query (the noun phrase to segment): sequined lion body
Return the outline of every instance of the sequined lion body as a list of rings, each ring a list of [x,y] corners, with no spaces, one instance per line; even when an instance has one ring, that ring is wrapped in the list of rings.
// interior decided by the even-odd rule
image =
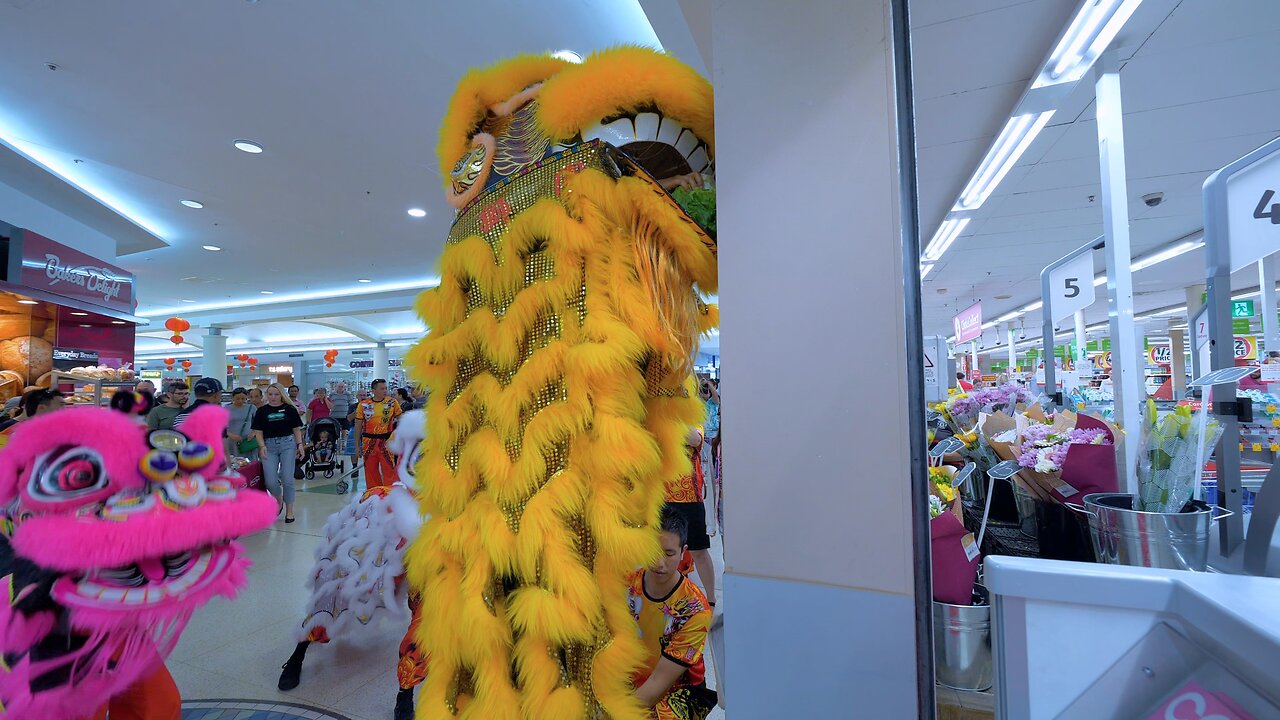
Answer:
[[[441,285],[421,295],[417,307],[431,332],[409,354],[410,373],[430,389],[427,438],[418,467],[423,513],[431,517],[407,556],[411,583],[422,593],[423,621],[417,638],[432,660],[419,700],[419,718],[640,720],[649,714],[634,698],[630,678],[646,657],[627,603],[627,573],[658,557],[657,524],[666,482],[688,472],[687,430],[702,421],[703,407],[687,382],[696,338],[716,325],[717,311],[700,300],[716,286],[715,243],[663,189],[661,179],[683,172],[709,173],[713,149],[711,87],[674,58],[634,47],[598,53],[579,66],[544,57],[518,58],[464,77],[443,124],[439,152],[449,200],[459,211],[440,261]]]

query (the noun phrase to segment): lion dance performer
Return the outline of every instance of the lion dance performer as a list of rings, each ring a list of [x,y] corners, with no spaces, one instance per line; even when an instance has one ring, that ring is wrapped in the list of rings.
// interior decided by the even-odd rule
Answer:
[[[424,606],[417,640],[432,662],[417,702],[420,719],[460,718],[491,720],[640,720],[654,713],[637,699],[632,679],[651,658],[628,604],[628,575],[660,557],[659,520],[665,482],[689,473],[686,434],[705,414],[689,380],[697,337],[715,326],[718,313],[702,299],[717,283],[715,240],[695,219],[707,205],[702,176],[711,172],[713,115],[711,85],[673,57],[637,47],[603,51],[576,65],[547,57],[520,57],[463,78],[442,125],[438,155],[449,201],[458,211],[440,261],[441,285],[420,295],[417,308],[431,331],[408,355],[413,379],[430,389],[427,438],[417,473],[423,513],[431,516],[409,553],[409,577]]]
[[[217,596],[233,597],[245,583],[247,562],[234,538],[270,526],[278,508],[263,492],[237,492],[238,478],[223,466],[222,432],[227,423],[227,411],[211,405],[194,410],[177,430],[148,431],[125,413],[96,408],[70,408],[24,421],[0,457],[0,576],[8,602],[0,604],[0,717],[14,719],[110,717],[177,718],[181,699],[163,663],[195,609]],[[150,400],[131,392],[113,407],[147,409]]]
[[[426,657],[418,652],[414,635],[419,621],[417,596],[408,593],[404,583],[404,554],[423,522],[414,493],[413,464],[417,461],[426,419],[422,411],[406,412],[386,447],[397,458],[399,482],[389,486],[371,486],[359,500],[350,502],[326,520],[324,541],[316,550],[316,561],[308,584],[311,594],[293,655],[283,666],[278,688],[285,691],[297,688],[307,650],[311,643],[327,643],[385,619],[410,625],[401,644],[397,673],[400,688],[395,705],[395,720],[409,720],[413,713],[413,692],[426,675]]]

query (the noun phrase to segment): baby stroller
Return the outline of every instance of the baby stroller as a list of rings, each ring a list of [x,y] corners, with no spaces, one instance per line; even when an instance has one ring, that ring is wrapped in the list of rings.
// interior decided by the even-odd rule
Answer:
[[[334,418],[321,418],[312,423],[308,433],[308,443],[305,474],[307,479],[313,479],[317,473],[323,472],[325,478],[333,478],[336,469],[345,473],[345,463],[338,457],[338,442],[341,435],[341,426]]]

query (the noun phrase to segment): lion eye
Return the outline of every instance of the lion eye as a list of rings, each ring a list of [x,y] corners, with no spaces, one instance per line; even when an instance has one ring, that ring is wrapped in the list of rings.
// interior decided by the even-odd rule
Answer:
[[[98,491],[108,485],[102,458],[96,451],[85,447],[63,446],[43,455],[36,460],[29,485],[29,493],[33,499],[48,502],[56,502],[73,499]]]

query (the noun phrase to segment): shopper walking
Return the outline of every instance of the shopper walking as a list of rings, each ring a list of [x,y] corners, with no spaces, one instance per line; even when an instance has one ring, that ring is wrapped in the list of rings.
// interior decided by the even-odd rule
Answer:
[[[163,404],[158,405],[151,410],[147,417],[147,426],[149,430],[164,429],[173,429],[180,413],[185,409],[189,395],[189,390],[185,381],[175,381],[168,384],[165,388],[165,394],[166,398]]]
[[[396,460],[386,445],[402,411],[399,403],[387,394],[387,382],[383,379],[375,379],[371,385],[373,396],[360,402],[357,411],[355,423],[357,441],[360,443],[362,462],[365,466],[366,486],[370,488],[391,486],[397,479]]]
[[[327,396],[327,390],[322,387],[316,389],[313,394],[313,398],[308,405],[306,419],[308,427],[317,420],[330,417],[333,409],[333,402]]]
[[[717,472],[716,456],[718,451],[720,435],[720,397],[714,382],[709,378],[704,378],[699,384],[699,394],[706,407],[705,435],[707,440],[702,447],[702,466],[704,470],[711,468],[708,477],[710,482],[706,492],[707,516],[709,520],[709,535],[713,538],[722,527],[722,516],[720,479]]]
[[[259,452],[263,465],[264,477],[269,489],[273,494],[280,493],[285,504],[285,523],[294,523],[294,503],[295,497],[294,470],[304,451],[302,432],[303,422],[295,407],[287,399],[287,390],[277,382],[267,387],[265,404],[256,411],[252,425],[255,436],[260,446]]]
[[[334,387],[334,391],[327,396],[330,402],[330,416],[336,419],[343,429],[343,435],[340,445],[345,447],[347,434],[353,425],[350,418],[355,402],[354,397],[348,392],[346,384],[339,381]]]
[[[255,386],[248,391],[249,402],[255,409],[263,406],[266,402],[261,388]]]
[[[253,434],[252,425],[253,417],[257,409],[248,402],[248,391],[242,387],[237,387],[232,392],[231,405],[227,408],[229,413],[228,434],[233,454],[243,457],[256,457],[258,446],[256,438]]]
[[[402,387],[396,389],[397,397],[401,407],[402,412],[407,412],[413,409],[413,400],[409,392],[406,388]]]
[[[298,412],[300,417],[304,416],[306,411],[306,406],[302,403],[300,395],[301,390],[298,385],[291,385],[288,389],[288,396],[290,401]]]

